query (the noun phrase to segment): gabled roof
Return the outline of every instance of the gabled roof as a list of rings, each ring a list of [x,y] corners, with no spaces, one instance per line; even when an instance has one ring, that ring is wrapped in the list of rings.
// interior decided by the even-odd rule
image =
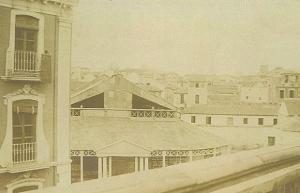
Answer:
[[[106,79],[102,81],[96,82],[90,85],[88,85],[83,89],[71,95],[71,104],[78,102],[83,100],[110,90],[119,90],[126,91],[150,101],[160,105],[169,109],[176,109],[176,107],[171,104],[167,101],[161,97],[157,96],[154,94],[142,88],[126,79],[121,75],[115,75],[110,78]]]
[[[149,120],[135,120],[128,118],[102,117],[86,117],[83,119],[75,119],[71,121],[71,149],[76,150],[100,150],[109,145],[114,144],[119,141],[126,141],[136,145],[142,147],[146,150],[187,150],[209,148],[223,146],[227,144],[224,140],[210,133],[205,131],[198,127],[182,121],[178,119],[174,120],[155,121]]]
[[[190,114],[199,114],[218,115],[258,115],[273,116],[277,115],[278,109],[278,105],[266,104],[255,104],[242,103],[238,104],[207,104],[195,105],[191,107],[184,109],[183,113]]]
[[[288,115],[300,115],[300,99],[287,99],[284,101],[284,105],[285,104]]]

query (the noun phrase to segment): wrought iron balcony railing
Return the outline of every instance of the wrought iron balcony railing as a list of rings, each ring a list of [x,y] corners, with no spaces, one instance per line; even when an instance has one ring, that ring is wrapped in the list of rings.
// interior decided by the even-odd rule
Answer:
[[[12,155],[14,165],[15,164],[31,162],[36,160],[36,142],[32,142],[30,143],[25,143],[13,144]]]
[[[120,109],[100,108],[71,108],[71,116],[74,117],[94,116],[107,117],[124,117],[139,118],[166,119],[171,119],[178,118],[180,117],[180,113],[174,110],[151,109]]]

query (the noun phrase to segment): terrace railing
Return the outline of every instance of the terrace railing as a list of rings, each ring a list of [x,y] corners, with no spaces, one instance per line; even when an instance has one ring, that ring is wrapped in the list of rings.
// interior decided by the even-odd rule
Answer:
[[[13,144],[13,152],[12,158],[13,156],[13,162],[14,164],[25,163],[35,161],[36,157],[36,142],[33,142],[29,143],[25,143]]]
[[[74,117],[90,116],[115,117],[124,117],[139,118],[166,119],[171,119],[178,118],[180,117],[180,113],[174,110],[153,109],[119,109],[99,108],[71,108],[71,116]]]

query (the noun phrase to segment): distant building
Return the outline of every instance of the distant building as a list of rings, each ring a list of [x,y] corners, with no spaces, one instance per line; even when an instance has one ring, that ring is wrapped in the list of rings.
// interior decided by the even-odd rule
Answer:
[[[300,98],[300,73],[292,72],[285,72],[280,75],[280,81],[276,86],[276,98],[279,102],[285,99],[291,98],[289,99],[296,98]]]
[[[71,103],[72,121],[71,119],[72,137],[71,149],[72,157],[72,181],[75,182],[98,178],[104,178],[127,173],[136,172],[172,165],[199,159],[203,159],[224,154],[228,152],[228,145],[220,138],[214,135],[204,131],[196,126],[184,122],[180,120],[180,113],[176,111],[176,107],[161,97],[150,92],[127,80],[120,75],[114,75],[114,76],[98,84],[92,85],[72,94]]]
[[[256,127],[268,126],[272,126],[277,124],[278,120],[277,116],[278,106],[265,104],[266,105],[256,104],[251,104],[241,103],[239,104],[212,104],[196,105],[192,107],[185,108],[182,113],[182,120],[194,124],[204,126],[228,126],[249,127],[258,126]]]
[[[0,187],[0,193],[17,193],[44,187],[71,183],[70,175],[69,138],[69,84],[71,59],[72,8],[78,1],[72,0],[49,0],[45,1],[21,0],[0,0],[0,80]]]
[[[271,103],[271,87],[268,81],[262,82],[264,81],[255,81],[251,82],[245,82],[240,85],[240,101],[248,103]]]

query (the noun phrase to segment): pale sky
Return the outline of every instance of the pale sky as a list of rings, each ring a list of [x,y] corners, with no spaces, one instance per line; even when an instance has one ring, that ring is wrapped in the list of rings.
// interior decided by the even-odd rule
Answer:
[[[73,36],[73,56],[72,61],[74,66],[103,68],[114,67],[124,68],[129,67],[144,67],[172,71],[180,73],[240,73],[245,74],[257,72],[260,65],[267,65],[271,68],[277,67],[300,68],[300,0],[295,0],[80,0],[74,13]]]

